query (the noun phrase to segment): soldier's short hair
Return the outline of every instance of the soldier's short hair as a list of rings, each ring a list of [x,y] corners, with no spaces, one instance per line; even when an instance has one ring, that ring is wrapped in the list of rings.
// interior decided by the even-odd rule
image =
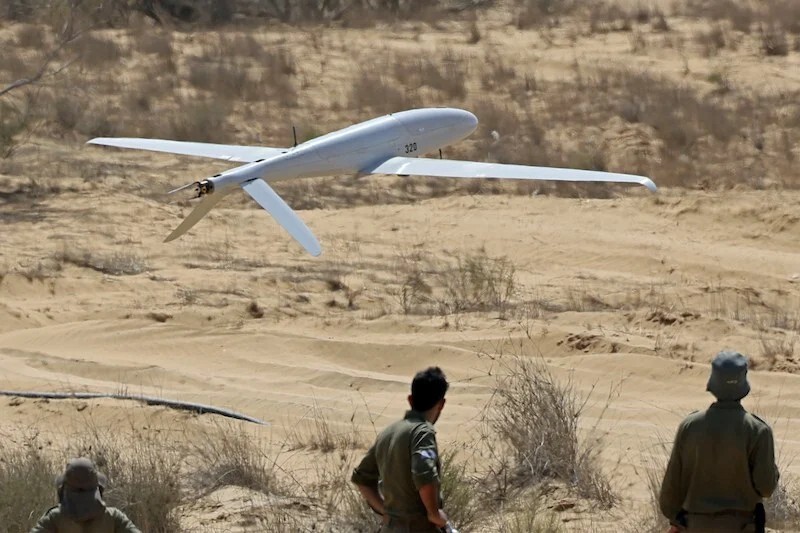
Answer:
[[[424,412],[430,409],[438,402],[443,399],[449,387],[446,377],[442,370],[437,366],[435,367],[430,367],[417,373],[412,381],[411,388],[411,403],[413,409],[420,412]]]

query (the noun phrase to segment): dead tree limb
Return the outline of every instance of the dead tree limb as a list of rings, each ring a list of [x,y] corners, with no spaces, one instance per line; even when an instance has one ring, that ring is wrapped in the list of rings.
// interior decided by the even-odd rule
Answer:
[[[200,414],[215,414],[226,417],[245,421],[261,425],[269,425],[269,423],[256,418],[223,408],[197,403],[165,399],[152,396],[125,394],[77,392],[67,392],[63,393],[55,392],[17,391],[0,390],[0,395],[5,396],[28,398],[57,399],[93,399],[104,398],[136,401],[151,405],[165,406],[171,409],[184,410]]]

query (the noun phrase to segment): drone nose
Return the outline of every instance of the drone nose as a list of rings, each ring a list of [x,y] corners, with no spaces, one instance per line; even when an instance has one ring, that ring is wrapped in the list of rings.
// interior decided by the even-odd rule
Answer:
[[[465,125],[469,127],[472,130],[476,129],[478,125],[478,120],[476,116],[472,113],[464,110],[464,121]]]

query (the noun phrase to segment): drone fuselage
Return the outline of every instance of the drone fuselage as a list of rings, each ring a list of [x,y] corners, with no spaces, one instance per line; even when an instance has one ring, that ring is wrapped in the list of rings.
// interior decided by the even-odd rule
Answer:
[[[471,112],[450,108],[427,108],[400,112],[372,119],[310,140],[271,158],[246,164],[209,178],[213,191],[224,190],[261,177],[268,182],[294,178],[300,178],[348,173],[358,173],[392,157],[413,157],[426,154],[465,138],[477,128],[478,120]]]

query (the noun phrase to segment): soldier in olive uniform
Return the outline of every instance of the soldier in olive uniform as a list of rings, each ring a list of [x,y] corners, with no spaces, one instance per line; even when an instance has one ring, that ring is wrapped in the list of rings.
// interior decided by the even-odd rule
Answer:
[[[122,511],[112,507],[107,507],[102,499],[102,493],[107,483],[104,475],[98,472],[92,461],[86,458],[78,458],[69,461],[63,474],[59,476],[56,482],[59,504],[46,512],[32,529],[30,533],[141,533]]]
[[[778,484],[779,472],[775,463],[773,434],[769,425],[761,419],[745,410],[739,401],[751,391],[747,376],[747,359],[737,352],[722,351],[714,358],[707,388],[717,399],[707,410],[691,413],[679,426],[660,492],[660,508],[671,524],[670,532],[746,532],[763,531],[763,499],[771,496]]]
[[[353,473],[351,481],[357,485],[362,495],[372,508],[383,516],[382,532],[401,533],[417,533],[438,532],[450,527],[442,506],[440,490],[441,468],[434,427],[445,404],[445,394],[449,386],[443,373],[438,367],[431,367],[416,374],[411,385],[411,393],[408,398],[411,410],[407,411],[403,419],[394,423],[383,430]]]

